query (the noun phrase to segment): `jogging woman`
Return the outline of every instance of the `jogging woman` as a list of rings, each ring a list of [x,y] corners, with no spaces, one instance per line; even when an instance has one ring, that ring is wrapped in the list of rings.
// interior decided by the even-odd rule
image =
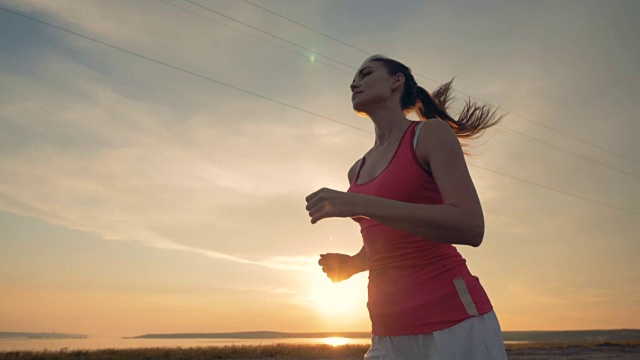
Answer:
[[[323,188],[305,198],[312,224],[329,217],[349,217],[360,224],[364,247],[354,256],[330,253],[321,255],[319,263],[328,277],[337,282],[363,271],[369,271],[368,308],[372,324],[372,344],[364,359],[438,359],[442,360],[507,359],[499,323],[488,296],[477,277],[471,274],[464,259],[453,245],[479,246],[483,242],[484,230],[483,210],[467,167],[459,139],[478,135],[501,120],[490,107],[467,103],[457,120],[446,113],[453,79],[430,94],[418,85],[409,68],[398,61],[377,55],[366,60],[357,72],[351,84],[353,110],[371,119],[375,126],[375,144],[348,171],[350,186],[347,192]],[[414,110],[422,121],[410,121],[405,115]]]

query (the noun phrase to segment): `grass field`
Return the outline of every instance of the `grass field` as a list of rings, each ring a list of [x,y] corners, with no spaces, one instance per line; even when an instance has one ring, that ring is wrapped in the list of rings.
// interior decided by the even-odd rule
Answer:
[[[361,360],[369,345],[347,345],[334,347],[329,345],[309,345],[278,344],[274,345],[176,348],[105,349],[101,350],[45,351],[40,352],[26,351],[0,352],[0,360],[18,359],[23,360],[58,360],[77,359],[100,360],[151,359],[181,360],[216,359],[243,359],[247,360],[262,359],[322,359]],[[506,345],[508,355],[511,360],[547,359],[640,359],[640,340],[634,341],[575,343],[548,343],[510,344]]]

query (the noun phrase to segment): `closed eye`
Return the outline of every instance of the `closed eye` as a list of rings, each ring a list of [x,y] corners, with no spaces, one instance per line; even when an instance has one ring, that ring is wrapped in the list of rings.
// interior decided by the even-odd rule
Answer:
[[[360,70],[360,72],[358,74],[361,80],[362,79],[370,74],[374,71],[371,71],[370,67],[365,67],[364,69]],[[356,81],[357,77],[354,77],[353,81],[352,79],[352,84]]]

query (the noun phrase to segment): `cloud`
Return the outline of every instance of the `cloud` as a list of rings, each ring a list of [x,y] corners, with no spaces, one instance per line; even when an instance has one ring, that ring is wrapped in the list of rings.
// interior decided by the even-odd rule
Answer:
[[[159,242],[156,240],[151,245],[155,247],[166,249],[188,251],[198,253],[216,259],[231,261],[246,264],[262,266],[268,268],[277,270],[300,271],[309,272],[317,270],[317,261],[316,257],[293,256],[278,256],[266,258],[258,260],[251,260],[218,252],[214,251],[183,246],[171,241]]]
[[[156,86],[158,69],[147,63],[128,63],[129,68],[114,68],[121,54],[113,53],[101,58],[103,48],[86,48],[79,42],[58,40],[62,48],[33,48],[34,60],[26,68],[0,67],[3,79],[0,115],[4,127],[12,129],[4,135],[13,144],[1,153],[0,209],[40,219],[74,229],[88,231],[113,240],[136,240],[155,247],[195,252],[212,258],[285,270],[306,270],[313,260],[300,254],[317,253],[318,243],[309,242],[319,234],[310,228],[304,207],[304,196],[322,186],[346,187],[346,171],[354,160],[341,156],[352,148],[355,131],[324,121],[310,121],[309,116],[294,110],[253,98],[249,106],[226,89],[222,91],[211,84],[171,71],[162,71],[164,93],[149,95]],[[181,89],[166,85],[174,76],[182,81]],[[138,83],[126,83],[127,76],[136,76]],[[47,8],[51,13],[65,12]]]

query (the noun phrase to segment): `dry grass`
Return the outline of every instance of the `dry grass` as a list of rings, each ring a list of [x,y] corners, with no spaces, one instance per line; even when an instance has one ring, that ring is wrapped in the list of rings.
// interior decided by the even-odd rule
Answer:
[[[592,342],[560,342],[556,343],[552,342],[536,343],[529,343],[507,344],[505,346],[507,350],[536,349],[563,348],[568,348],[579,347],[583,348],[600,347],[620,347],[625,346],[636,347],[640,347],[640,340],[627,340],[623,341],[618,341],[604,342],[600,341]]]
[[[179,348],[157,348],[121,349],[54,351],[36,352],[30,351],[10,352],[0,353],[0,360],[18,359],[23,360],[60,360],[77,359],[100,360],[149,359],[185,360],[212,359],[343,359],[362,359],[369,346],[365,345],[347,345],[335,347],[328,345],[312,345],[277,344],[273,345],[254,345],[211,347]]]
[[[28,351],[0,352],[0,360],[62,360],[77,359],[98,360],[161,359],[174,360],[225,359],[242,359],[246,360],[265,359],[320,359],[361,360],[369,345],[347,345],[335,347],[328,345],[285,344],[276,344],[274,345],[251,345],[214,347],[172,348],[109,349],[97,350]],[[634,353],[640,353],[640,340],[633,341],[598,342],[578,343],[549,343],[507,344],[506,348],[512,355],[525,354],[529,349],[533,352],[547,349],[551,350],[576,349],[587,351],[591,348],[600,350],[604,348],[615,349],[628,349]],[[517,356],[513,358],[521,358]]]

